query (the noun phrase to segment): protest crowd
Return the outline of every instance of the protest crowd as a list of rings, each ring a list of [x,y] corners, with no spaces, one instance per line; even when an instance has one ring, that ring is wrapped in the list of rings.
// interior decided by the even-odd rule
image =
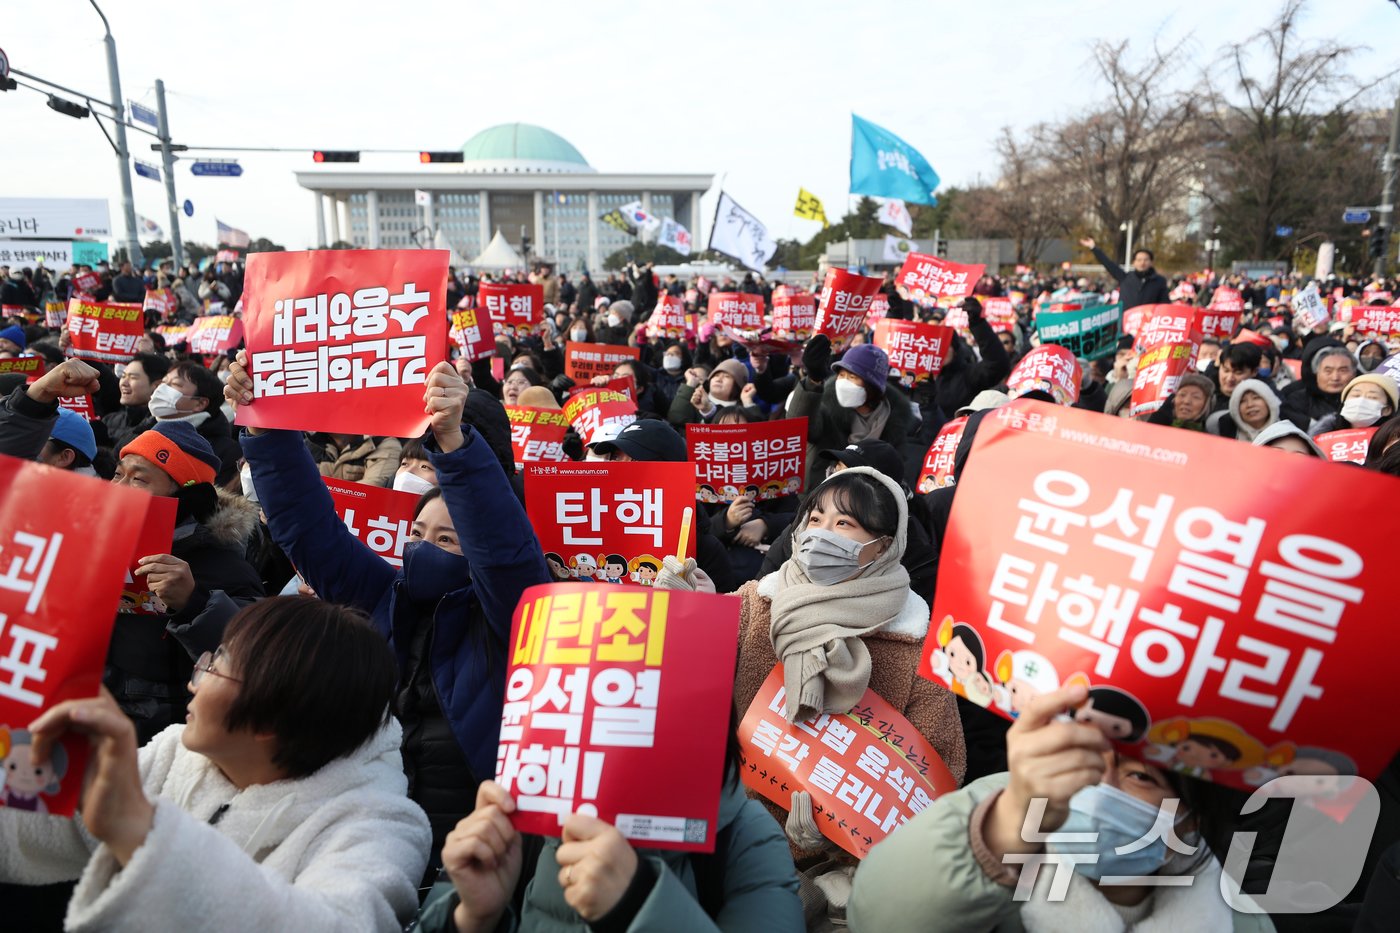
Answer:
[[[1249,787],[1214,774],[1308,775],[1330,805],[1364,767],[1337,750],[1252,735],[1211,708],[1220,660],[1189,717],[1147,716],[1147,675],[1119,690],[1094,665],[1070,667],[1044,649],[996,651],[988,604],[1024,631],[1083,592],[1097,633],[1134,577],[1084,563],[1099,578],[1034,583],[1028,540],[1073,565],[1076,551],[1053,538],[1155,522],[1146,506],[1086,526],[1070,500],[1090,468],[1129,483],[1136,463],[1105,443],[1068,454],[1045,434],[1081,423],[1162,450],[1208,451],[1173,489],[1180,509],[1193,485],[1235,489],[1304,468],[1319,486],[1258,495],[1210,540],[1230,545],[1298,514],[1325,530],[1342,495],[1384,536],[1400,500],[1400,326],[1394,279],[1162,275],[1142,248],[1123,266],[1086,239],[1104,270],[1091,277],[932,263],[875,277],[824,268],[810,290],[754,273],[686,280],[639,264],[613,275],[561,275],[547,265],[508,273],[382,276],[356,270],[358,253],[268,254],[192,268],[0,269],[0,454],[150,506],[148,551],[140,515],[83,512],[89,550],[137,549],[104,624],[101,692],[56,694],[36,719],[0,721],[0,928],[18,930],[245,929],[483,931],[506,930],[1391,930],[1400,904],[1400,769],[1392,729],[1371,739],[1379,817],[1356,880],[1317,893],[1322,913],[1239,909],[1220,895],[1232,835],[1256,834],[1244,860],[1229,866],[1245,901],[1282,870],[1285,829],[1324,844],[1340,821],[1300,800],[1245,808]],[[586,706],[595,737],[601,720],[680,749],[669,770],[619,775],[576,730]],[[670,620],[662,653],[554,646],[567,603],[575,640],[630,613]],[[259,261],[328,256],[354,295],[273,294]],[[704,728],[648,676],[723,699]],[[366,377],[330,350],[377,313]],[[980,534],[998,575],[954,615]],[[997,444],[1044,472],[1033,487],[998,486]],[[1028,863],[1049,853],[1079,854],[1054,899]],[[1029,842],[1022,826],[1036,801],[1043,831],[1099,831],[1099,843]],[[684,839],[640,803],[628,810],[627,787],[673,799]],[[702,611],[730,626],[677,656],[684,620]],[[1194,580],[1245,579],[1250,563],[1202,556]],[[91,754],[64,816],[57,798],[76,745]],[[1345,718],[1347,686],[1337,676],[1307,699]],[[33,670],[0,638],[0,692]],[[1360,605],[1361,589],[1316,569],[1303,576]],[[0,588],[15,590],[20,558],[0,541]],[[708,801],[710,826],[692,839],[689,794]],[[50,590],[79,586],[82,563],[58,563]],[[1222,622],[1248,618],[1238,599],[1205,603]],[[416,372],[395,344],[430,334]],[[621,525],[574,523],[605,501]],[[539,729],[572,736],[533,759]],[[58,502],[11,499],[10,508],[39,514]],[[593,754],[613,797],[586,782]],[[1198,629],[1178,616],[1155,632]]]

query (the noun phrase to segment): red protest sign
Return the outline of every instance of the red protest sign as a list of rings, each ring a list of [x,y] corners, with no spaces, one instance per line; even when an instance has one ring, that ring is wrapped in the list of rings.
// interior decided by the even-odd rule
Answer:
[[[1312,282],[1305,288],[1296,293],[1291,300],[1294,329],[1300,333],[1305,333],[1328,322],[1330,316],[1328,306],[1320,296],[1316,282]],[[1337,288],[1333,298],[1340,299],[1342,289]]]
[[[849,713],[823,715],[795,723],[787,723],[782,663],[777,664],[746,711],[739,729],[741,776],[746,786],[782,807],[791,808],[793,791],[803,790],[811,794],[816,821],[823,835],[857,858],[864,858],[870,848],[930,805],[938,796],[957,790],[957,781],[925,738],[896,710],[869,688]]]
[[[570,341],[565,346],[565,374],[579,384],[589,382],[593,377],[601,375],[610,376],[615,366],[621,362],[638,360],[640,356],[640,349],[636,347]]]
[[[695,464],[682,462],[586,462],[524,466],[524,481],[527,511],[553,573],[582,582],[623,583],[650,586],[664,556],[684,550],[686,557],[695,554],[695,533],[692,519],[695,502]]]
[[[160,334],[168,347],[175,347],[187,343],[190,327],[186,325],[161,325],[154,328],[154,332]]]
[[[782,295],[775,293],[773,299],[774,308],[773,312],[772,333],[775,338],[804,342],[811,337],[815,325],[816,297],[810,293],[785,290]]]
[[[569,584],[546,584],[526,589],[514,617],[495,779],[515,798],[517,809],[511,819],[517,831],[557,837],[567,816],[580,811],[613,824],[634,846],[713,852],[731,706],[740,601],[732,596]]]
[[[125,574],[117,611],[122,614],[143,615],[163,615],[169,611],[161,599],[148,588],[146,576],[134,574],[142,557],[171,553],[178,503],[174,497],[150,497],[144,522],[137,537],[131,558]]]
[[[9,736],[7,780],[0,801],[13,808],[71,816],[82,788],[89,746],[88,738],[70,734],[53,753],[48,766],[31,767],[29,747],[12,743],[14,731],[25,729],[40,713],[65,700],[93,698],[98,692],[122,582],[151,497],[130,487],[116,486],[73,473],[7,457],[0,457],[0,485],[7,493],[0,502],[0,666],[0,733]],[[102,546],[92,547],[93,528],[101,528]]]
[[[242,320],[231,315],[222,315],[197,318],[187,333],[188,348],[190,353],[207,355],[222,354],[237,347],[243,342],[244,328]]]
[[[983,306],[983,317],[995,333],[1012,333],[1017,323],[1017,315],[1011,297],[995,297],[989,296],[980,299]]]
[[[901,384],[908,387],[937,376],[952,353],[956,334],[952,327],[907,320],[882,320],[875,326],[874,343],[888,354],[891,375],[898,375]]]
[[[1125,311],[1120,327],[1122,333],[1136,337],[1148,315],[1148,310],[1151,306],[1139,305]]]
[[[25,376],[27,382],[34,382],[47,371],[44,358],[32,355],[22,355],[14,358],[0,359],[0,374],[19,373]]]
[[[1192,306],[1169,304],[1141,306],[1144,316],[1135,333],[1135,349],[1139,351],[1163,344],[1200,343],[1201,336],[1196,324],[1197,310]]]
[[[414,512],[421,496],[417,494],[327,477],[322,478],[331,496],[337,515],[351,532],[363,543],[393,566],[402,566],[404,546],[409,542]]]
[[[125,362],[134,355],[137,341],[144,333],[143,311],[140,304],[102,303],[85,301],[75,297],[70,299],[67,322],[71,343],[67,351],[67,356],[89,360],[107,362]]]
[[[1240,313],[1244,311],[1244,299],[1240,290],[1233,288],[1222,286],[1213,291],[1210,307],[1218,311]]]
[[[1331,763],[1349,758],[1363,777],[1378,776],[1400,742],[1400,725],[1391,717],[1355,716],[1357,708],[1378,708],[1390,694],[1388,684],[1359,682],[1355,673],[1400,649],[1389,596],[1390,542],[1372,532],[1375,503],[1394,499],[1394,478],[1245,445],[1195,432],[1173,431],[1084,411],[1027,403],[1022,410],[997,410],[982,423],[951,516],[921,672],[980,704],[1012,717],[1028,699],[1078,678],[1089,683],[1093,708],[1078,712],[1081,721],[1096,721],[1133,754],[1175,770],[1241,788],[1257,787],[1318,748]]]
[[[814,322],[814,333],[826,334],[835,346],[845,342],[863,327],[873,297],[883,283],[883,278],[864,276],[843,269],[833,268],[828,271],[823,285]]]
[[[91,394],[71,397],[62,397],[58,398],[59,407],[73,411],[90,421],[97,420],[92,403]]]
[[[662,292],[647,324],[647,336],[651,339],[681,339],[687,336],[687,318],[684,301],[680,298]]]
[[[494,328],[488,320],[484,325],[477,308],[462,308],[451,312],[449,336],[469,362],[493,355],[496,349]]]
[[[1212,306],[1205,308],[1197,309],[1196,318],[1196,327],[1202,338],[1214,338],[1226,340],[1231,339],[1236,331],[1241,311],[1228,311]]]
[[[636,420],[637,407],[631,387],[621,389],[622,380],[611,380],[608,386],[589,386],[576,390],[565,403],[563,413],[566,420],[583,439],[585,444],[592,443],[595,435],[605,424],[617,431]]]
[[[866,321],[867,326],[873,326],[886,319],[890,308],[888,296],[882,291],[877,291],[873,297],[868,311]]]
[[[52,329],[62,328],[66,322],[67,310],[65,303],[54,301],[46,301],[45,306],[45,326]]]
[[[1198,348],[1196,343],[1161,343],[1147,350],[1139,357],[1132,390],[1130,415],[1134,417],[1154,413],[1174,393],[1183,375],[1193,371]]]
[[[93,297],[102,285],[101,277],[93,271],[85,271],[73,277],[73,284],[76,297],[86,301],[94,301]]]
[[[733,292],[711,292],[707,300],[708,320],[716,328],[727,327],[737,331],[755,333],[764,327],[764,301],[763,296]]]
[[[1314,440],[1332,462],[1348,462],[1358,464],[1364,464],[1368,452],[1370,440],[1378,428],[1376,427],[1347,429],[1328,432],[1317,435]]]
[[[759,500],[798,494],[803,490],[806,472],[807,417],[800,417],[757,423],[716,425],[687,424],[686,436],[689,460],[695,464],[698,499],[704,502],[730,502],[743,495]]]
[[[526,462],[563,462],[569,460],[563,449],[564,440],[570,423],[562,410],[506,405],[505,409],[511,425],[511,442],[516,467],[521,470]]]
[[[529,336],[544,318],[544,294],[542,285],[525,283],[498,284],[494,283],[481,283],[478,292],[478,308],[485,310],[486,316],[494,323],[496,335]]]
[[[896,283],[902,285],[916,298],[940,298],[944,297],[961,298],[971,294],[974,287],[985,271],[985,264],[959,264],[934,256],[915,252],[908,255],[895,279]]]
[[[161,321],[171,319],[178,310],[178,301],[172,289],[165,288],[163,289],[148,289],[143,303],[143,311],[154,312]]]
[[[1354,310],[1355,331],[1364,338],[1376,339],[1385,342],[1392,352],[1400,349],[1400,306],[1383,306],[1365,305]]]
[[[1008,393],[1013,399],[1033,390],[1047,391],[1061,405],[1073,405],[1078,399],[1082,383],[1082,368],[1076,358],[1066,349],[1057,345],[1045,344],[1034,348],[1024,356],[1012,371],[1007,380]]]
[[[447,250],[325,250],[321,251],[255,253],[249,256],[245,276],[244,315],[254,403],[239,408],[237,422],[249,426],[412,438],[424,432],[430,418],[423,413],[422,395],[428,372],[445,357],[447,322],[445,303]],[[353,398],[328,399],[328,395],[352,392]]]
[[[922,494],[937,488],[955,485],[956,481],[953,472],[955,454],[962,438],[968,417],[964,416],[949,421],[944,424],[927,451],[917,482],[917,491]]]

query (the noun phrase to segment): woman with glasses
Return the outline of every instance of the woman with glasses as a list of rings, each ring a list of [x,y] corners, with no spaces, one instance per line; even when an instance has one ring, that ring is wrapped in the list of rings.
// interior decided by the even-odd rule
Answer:
[[[417,907],[416,886],[427,860],[430,832],[426,816],[408,797],[399,748],[402,732],[390,709],[398,669],[392,652],[361,613],[308,597],[276,597],[252,604],[229,622],[222,647],[195,663],[186,724],[170,726],[138,750],[134,728],[109,695],[60,703],[33,722],[34,760],[43,762],[63,735],[87,736],[92,753],[77,816],[73,820],[0,808],[0,880],[38,885],[79,879],[64,922],[67,930],[142,931],[183,930],[202,923],[219,930],[399,930]]]

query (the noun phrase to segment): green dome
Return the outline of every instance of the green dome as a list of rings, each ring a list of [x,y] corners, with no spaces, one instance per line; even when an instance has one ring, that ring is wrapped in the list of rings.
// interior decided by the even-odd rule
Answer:
[[[542,127],[523,123],[507,123],[482,130],[464,144],[462,150],[465,162],[469,170],[473,162],[479,170],[530,171],[591,171],[587,161],[574,146],[560,136]]]

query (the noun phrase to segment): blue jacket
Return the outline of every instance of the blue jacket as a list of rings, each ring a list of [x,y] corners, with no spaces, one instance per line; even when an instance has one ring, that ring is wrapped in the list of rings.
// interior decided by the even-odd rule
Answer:
[[[394,648],[405,671],[417,609],[426,593],[436,600],[429,664],[442,708],[474,774],[484,778],[494,776],[512,615],[524,589],[551,580],[537,538],[495,455],[474,428],[464,425],[467,440],[459,450],[443,454],[431,440],[426,445],[470,573],[470,579],[444,580],[436,572],[445,554],[429,544],[407,549],[403,569],[395,569],[356,538],[337,517],[329,494],[299,432],[271,431],[255,436],[244,433],[241,441],[272,536],[320,598],[363,609]]]

